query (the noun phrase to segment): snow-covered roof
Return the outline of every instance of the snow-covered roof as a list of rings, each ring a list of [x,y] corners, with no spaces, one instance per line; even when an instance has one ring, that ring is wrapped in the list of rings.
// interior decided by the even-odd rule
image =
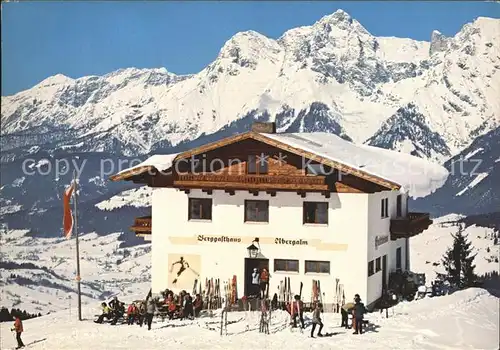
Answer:
[[[265,137],[302,150],[372,175],[399,185],[402,191],[408,191],[411,197],[423,197],[433,192],[444,184],[449,172],[442,166],[420,158],[403,153],[365,145],[352,143],[330,133],[320,132],[312,133],[297,133],[259,134]]]
[[[252,138],[303,156],[308,159],[329,165],[340,170],[360,177],[388,188],[397,189],[404,192],[415,198],[426,196],[445,184],[448,174],[447,170],[442,166],[423,159],[406,154],[376,147],[353,143],[345,140],[334,134],[322,132],[306,133],[279,133],[275,134],[248,132],[242,134],[234,135],[218,141],[207,144],[179,154],[155,155],[136,166],[126,169],[111,177],[112,180],[117,181],[146,172],[153,168],[160,171],[168,170],[176,157],[185,158],[195,154],[206,152],[247,138]]]
[[[159,171],[163,171],[169,169],[172,165],[173,161],[178,154],[177,152],[172,154],[166,154],[164,155],[160,154],[154,155],[146,159],[146,160],[135,166],[122,170],[116,174],[111,177],[111,180],[118,181],[128,177],[140,174],[145,172],[153,168]]]

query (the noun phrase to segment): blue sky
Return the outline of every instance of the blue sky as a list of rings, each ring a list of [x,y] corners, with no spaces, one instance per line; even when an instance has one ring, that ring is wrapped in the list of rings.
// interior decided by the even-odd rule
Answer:
[[[197,1],[179,2],[72,2],[23,2],[2,4],[2,95],[9,95],[31,87],[47,77],[59,73],[75,78],[87,75],[101,75],[120,68],[133,67],[143,68],[164,67],[177,74],[198,72],[216,57],[221,47],[231,36],[240,31],[252,29],[272,38],[278,38],[285,30],[302,25],[309,25],[340,8],[346,11],[374,35],[408,37],[420,40],[429,40],[432,30],[436,29],[451,37],[466,23],[480,16],[500,18],[500,4],[492,2],[416,2],[294,2],[290,1],[274,2],[201,2]]]

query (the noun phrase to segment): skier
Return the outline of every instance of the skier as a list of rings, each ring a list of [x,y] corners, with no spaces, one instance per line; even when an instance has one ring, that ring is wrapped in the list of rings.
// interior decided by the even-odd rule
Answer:
[[[18,345],[16,349],[22,348],[26,346],[22,343],[21,335],[23,331],[23,325],[21,320],[19,316],[17,314],[15,317],[14,328],[11,329],[11,331],[15,331],[16,333],[16,338]]]
[[[171,271],[172,271],[175,265],[180,264],[181,266],[178,271],[177,273],[177,277],[171,282],[175,285],[176,284],[178,279],[183,272],[188,268],[190,268],[190,267],[187,261],[186,262],[182,256],[181,256],[179,261],[173,263],[171,267]]]
[[[269,273],[266,268],[264,268],[261,273],[260,276],[260,283],[261,299],[265,299],[267,297],[266,294],[266,290],[268,290],[269,276],[270,278]]]
[[[364,314],[368,312],[367,311],[364,305],[361,301],[360,295],[356,294],[354,299],[355,303],[354,307],[353,308],[353,318],[355,325],[355,330],[353,334],[362,334],[362,330],[363,318]]]
[[[312,325],[311,333],[311,337],[314,338],[314,332],[317,325],[319,325],[318,336],[321,337],[324,335],[321,332],[323,328],[323,324],[321,320],[322,304],[320,303],[319,302],[313,312]]]
[[[154,301],[153,299],[149,299],[147,303],[146,310],[146,319],[148,327],[148,330],[151,330],[151,326],[155,310],[156,310],[156,306]]]
[[[252,275],[252,279],[253,293],[255,296],[256,297],[260,295],[260,275],[257,268],[254,268],[253,271]]]
[[[293,328],[297,328],[297,316],[299,319],[301,324],[301,328],[303,329],[305,328],[304,324],[303,313],[303,304],[301,300],[299,295],[295,295],[294,298],[295,299],[294,304],[293,311],[294,309],[294,314],[292,315],[293,319]]]

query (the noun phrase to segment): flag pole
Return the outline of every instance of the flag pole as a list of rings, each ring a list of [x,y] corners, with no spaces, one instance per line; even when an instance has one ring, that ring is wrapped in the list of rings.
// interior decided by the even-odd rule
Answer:
[[[78,215],[77,212],[77,191],[78,187],[76,175],[76,170],[73,171],[74,191],[73,190],[74,198],[74,223],[73,228],[74,226],[74,232],[76,240],[76,265],[77,269],[76,274],[78,298],[78,317],[79,321],[82,321],[81,302],[81,285],[80,268],[79,245],[79,240],[77,220]]]

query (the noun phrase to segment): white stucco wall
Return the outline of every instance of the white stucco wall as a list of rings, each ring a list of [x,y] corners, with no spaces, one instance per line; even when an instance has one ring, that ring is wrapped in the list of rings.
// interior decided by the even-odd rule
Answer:
[[[368,293],[367,265],[368,257],[374,255],[369,233],[386,228],[388,234],[388,223],[379,223],[376,230],[369,229],[369,217],[373,211],[378,212],[380,221],[380,208],[373,203],[380,202],[369,198],[375,195],[361,194],[338,194],[332,193],[329,199],[320,194],[307,194],[305,199],[294,193],[277,193],[275,198],[260,191],[259,196],[254,196],[246,191],[237,191],[235,195],[231,196],[223,191],[214,191],[211,196],[199,190],[193,190],[188,194],[173,188],[155,188],[153,192],[152,227],[152,284],[153,294],[169,288],[167,275],[171,264],[168,260],[169,254],[190,254],[201,255],[201,281],[207,278],[219,278],[225,282],[234,275],[238,275],[238,297],[243,296],[244,284],[244,260],[248,255],[246,248],[254,238],[267,239],[267,243],[261,243],[262,254],[268,258],[271,276],[270,285],[271,295],[278,291],[279,281],[289,276],[291,280],[292,292],[298,294],[300,282],[303,282],[303,300],[307,302],[311,299],[312,279],[320,279],[324,303],[334,302],[335,281],[337,277],[344,286],[346,299],[350,301],[356,292],[369,304],[372,298]],[[329,205],[329,225],[303,225],[302,203],[305,201],[327,201]],[[244,203],[244,199],[269,200],[269,223],[244,223]],[[207,222],[188,221],[188,197],[203,198],[213,198],[212,220]],[[313,246],[299,245],[294,246],[275,244],[273,238],[319,240],[324,244],[332,243],[348,245],[346,251],[319,249]],[[330,274],[304,274],[305,260],[330,261]],[[299,272],[274,272],[274,258],[281,259],[299,259]],[[243,237],[242,243],[216,242],[187,242],[198,235],[214,236]],[[184,237],[187,243],[173,244],[168,237]],[[373,206],[373,210],[369,209],[369,205]]]
[[[377,258],[387,255],[387,270],[386,279],[388,284],[389,278],[389,273],[396,269],[396,248],[402,247],[401,262],[401,266],[404,271],[405,267],[405,256],[406,252],[404,239],[399,239],[395,241],[390,241],[390,220],[397,217],[397,196],[402,194],[402,216],[406,215],[407,211],[407,195],[398,191],[384,191],[369,195],[368,230],[368,259],[366,269],[366,275],[368,276],[367,270],[369,261],[374,260],[374,265]],[[382,293],[382,270],[368,277],[367,304],[381,297]],[[381,200],[388,197],[388,209],[389,215],[386,219],[381,217]],[[377,247],[375,245],[375,241],[377,236],[381,237],[389,235],[387,242]]]

